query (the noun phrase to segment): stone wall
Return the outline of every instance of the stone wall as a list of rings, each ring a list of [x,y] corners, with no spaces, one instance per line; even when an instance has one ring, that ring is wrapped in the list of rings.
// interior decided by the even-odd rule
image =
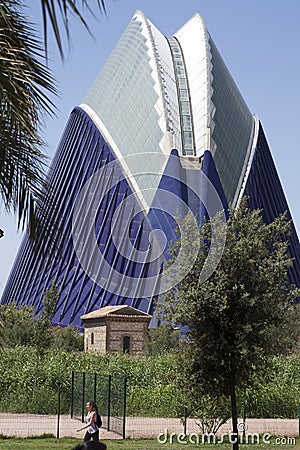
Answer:
[[[148,324],[148,320],[143,318],[136,317],[126,316],[121,317],[109,317],[92,319],[85,322],[84,335],[84,348],[86,352],[111,353],[109,354],[123,353],[124,349],[124,337],[129,339],[130,344],[128,353],[131,355],[141,355],[145,354],[145,338],[147,334]]]
[[[123,340],[124,336],[128,336],[130,339],[130,349],[129,353],[132,355],[143,355],[145,352],[145,339],[147,332],[147,321],[143,320],[136,321],[131,319],[130,317],[127,317],[123,319],[115,319],[109,318],[107,321],[107,353],[114,353],[123,352]]]
[[[94,352],[106,353],[106,341],[107,335],[106,324],[104,320],[100,322],[99,320],[92,320],[85,324],[84,335],[84,350],[87,352]]]

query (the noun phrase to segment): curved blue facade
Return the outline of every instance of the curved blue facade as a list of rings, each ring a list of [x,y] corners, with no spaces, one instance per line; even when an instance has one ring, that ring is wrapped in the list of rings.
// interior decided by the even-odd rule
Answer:
[[[191,211],[197,226],[220,210],[226,211],[228,202],[237,205],[242,195],[247,194],[250,208],[261,208],[265,223],[271,222],[280,212],[289,211],[285,196],[262,127],[250,112],[207,30],[201,17],[197,14],[171,38],[165,38],[139,10],[134,16],[108,61],[93,84],[82,105],[72,111],[48,174],[51,187],[46,206],[50,217],[58,224],[60,232],[56,248],[53,247],[52,236],[43,236],[43,255],[34,253],[26,234],[23,240],[1,300],[2,304],[33,305],[37,312],[41,310],[43,294],[55,281],[61,291],[54,322],[62,326],[73,324],[81,327],[81,316],[103,306],[126,304],[152,314],[156,299],[167,289],[162,276],[171,242],[176,239],[177,217],[183,217]],[[291,282],[300,287],[300,247],[293,223],[289,250],[295,262],[289,273]],[[185,236],[186,244],[191,236]]]
[[[57,218],[61,233],[58,245],[59,251],[53,251],[49,254],[46,249],[51,246],[45,237],[43,249],[46,256],[44,260],[34,253],[25,235],[14,266],[2,297],[2,303],[8,303],[12,301],[19,305],[23,304],[35,306],[36,310],[40,309],[43,294],[55,279],[61,290],[61,294],[54,323],[62,325],[81,325],[80,316],[99,307],[109,304],[132,303],[132,299],[116,297],[112,299],[110,293],[106,292],[90,279],[82,269],[75,252],[72,240],[72,212],[78,194],[84,185],[96,171],[114,160],[114,156],[98,130],[86,113],[79,108],[75,108],[70,117],[50,171],[50,179],[54,202],[50,197],[48,205],[49,214]],[[120,175],[116,164],[114,173],[107,174],[107,179],[100,180],[104,184],[109,179],[114,188],[108,192],[99,208],[97,216],[96,229],[99,245],[106,245],[105,253],[107,258],[113,259],[113,244],[108,245],[110,228],[102,225],[108,223],[119,204],[132,193],[126,180],[118,181]],[[150,231],[149,225],[145,218],[140,216],[133,221],[131,227],[131,238],[137,247],[142,246]],[[118,269],[139,276],[143,268],[142,264],[130,264],[126,267],[121,267],[126,263],[121,259],[116,259],[114,263]],[[151,311],[151,299],[135,300],[135,306],[140,307],[147,312]],[[132,208],[134,208],[134,199],[131,197]],[[160,261],[155,262],[159,267]]]
[[[289,269],[289,274],[291,282],[300,288],[300,249],[299,240],[297,234],[286,199],[272,156],[261,124],[259,124],[259,129],[257,143],[245,189],[244,194],[248,196],[248,204],[251,209],[261,209],[263,218],[266,223],[270,223],[281,213],[287,212],[287,218],[291,223],[291,233],[289,237],[289,249],[291,257],[294,259],[293,266]]]
[[[127,179],[122,176],[122,169],[115,159],[114,154],[91,119],[81,108],[77,107],[72,112],[59,146],[49,174],[52,191],[52,196],[48,198],[47,208],[50,215],[57,218],[61,232],[57,250],[48,251],[52,244],[45,237],[43,245],[44,259],[35,254],[25,235],[14,266],[2,297],[2,304],[14,302],[18,305],[33,305],[38,312],[41,308],[43,295],[55,280],[61,292],[54,323],[63,326],[70,324],[81,326],[80,316],[101,307],[109,305],[127,304],[151,314],[153,310],[155,294],[148,296],[117,295],[110,287],[106,289],[93,280],[83,268],[74,248],[72,222],[75,203],[80,193],[91,177],[101,170],[101,175],[97,185],[99,192],[104,189],[108,192],[97,206],[95,225],[97,244],[103,256],[120,276],[120,284],[124,275],[129,275],[132,279],[145,284],[149,277],[154,277],[159,284],[159,275],[168,252],[168,245],[158,257],[152,259],[149,237],[151,231],[159,229],[163,231],[169,243],[176,238],[174,214],[183,215],[190,209],[201,222],[205,214],[201,201],[202,191],[206,193],[206,182],[201,181],[198,171],[183,169],[177,150],[172,151],[151,207],[147,214],[143,211],[136,213],[138,202]],[[130,260],[119,252],[112,237],[112,219],[120,205],[124,204],[124,200],[126,204],[123,214],[127,217],[119,217],[117,235],[122,235],[130,218],[129,235],[131,244],[140,252],[145,252],[145,258],[141,261]],[[220,196],[225,199],[210,152],[206,152],[203,158],[206,175],[218,182]],[[173,202],[171,213],[166,212],[165,201],[171,193]],[[93,248],[86,248],[90,264],[94,264],[97,259],[93,259]],[[136,286],[133,291],[127,286],[131,293],[137,289],[142,290],[144,286]]]

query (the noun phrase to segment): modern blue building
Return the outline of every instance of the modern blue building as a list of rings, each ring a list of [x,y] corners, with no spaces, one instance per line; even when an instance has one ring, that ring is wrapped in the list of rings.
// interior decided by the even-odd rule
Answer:
[[[200,15],[196,14],[171,37],[166,37],[138,10],[81,104],[72,111],[54,158],[49,174],[52,191],[46,206],[50,216],[57,219],[60,230],[58,250],[53,250],[49,237],[44,235],[44,258],[40,257],[33,252],[27,236],[23,240],[1,300],[3,304],[14,302],[20,305],[32,305],[39,311],[43,295],[55,279],[61,291],[54,323],[64,326],[69,324],[81,326],[80,316],[103,306],[126,304],[152,314],[155,300],[170,287],[164,274],[171,242],[176,238],[176,221],[191,211],[197,224],[225,208],[229,202],[237,207],[243,195],[248,195],[251,208],[262,208],[264,220],[269,223],[281,212],[289,210],[262,126],[258,118],[252,115],[220,55]],[[289,247],[295,263],[289,272],[291,281],[300,287],[300,252],[298,238],[293,224]],[[190,236],[184,236],[182,242],[188,244]]]

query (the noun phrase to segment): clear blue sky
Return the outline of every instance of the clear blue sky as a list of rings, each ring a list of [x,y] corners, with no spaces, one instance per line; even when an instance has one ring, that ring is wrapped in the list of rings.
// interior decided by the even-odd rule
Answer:
[[[296,226],[300,233],[299,189],[300,185],[300,143],[298,131],[300,127],[300,85],[299,81],[300,65],[300,0],[294,0],[112,0],[106,0],[107,8],[107,19],[103,16],[97,21],[90,17],[89,22],[94,35],[93,39],[75,19],[71,21],[72,47],[67,53],[66,60],[63,64],[55,47],[51,42],[50,64],[60,92],[60,97],[55,100],[58,108],[58,113],[56,119],[46,118],[42,126],[45,140],[48,144],[47,153],[51,161],[71,110],[75,106],[79,104],[120,37],[135,11],[140,8],[156,27],[166,35],[171,35],[196,12],[202,15],[216,44],[252,113],[257,114],[262,122]],[[6,215],[1,209],[0,225],[5,231],[5,237],[0,240],[0,295],[3,289],[21,240],[21,233],[16,233],[15,217]],[[32,20],[40,23],[39,0],[29,0],[25,3],[32,4],[30,12]]]

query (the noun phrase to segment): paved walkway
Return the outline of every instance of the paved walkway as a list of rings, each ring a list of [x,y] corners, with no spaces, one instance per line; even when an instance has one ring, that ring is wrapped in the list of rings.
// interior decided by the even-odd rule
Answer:
[[[61,437],[66,437],[66,436],[79,438],[84,436],[84,431],[77,433],[76,430],[82,426],[81,420],[71,419],[70,416],[60,416],[59,425],[58,424],[58,419],[57,415],[44,415],[18,414],[0,413],[0,434],[7,436],[16,436],[20,437],[39,436],[43,434],[50,434]],[[109,432],[103,428],[100,433],[101,439],[107,439],[122,438],[119,434]]]
[[[61,437],[67,436],[76,437],[83,437],[84,431],[77,433],[76,429],[80,427],[81,422],[68,416],[61,416],[58,428],[58,423],[57,416],[50,416],[19,414],[8,414],[0,413],[0,435],[25,437],[32,436],[38,436],[46,433]],[[129,417],[126,420],[126,437],[137,438],[157,437],[165,432],[178,434],[183,432],[183,425],[180,419]],[[246,433],[255,433],[259,434],[268,433],[275,437],[280,436],[291,437],[298,436],[299,430],[299,419],[247,419],[246,424]],[[100,432],[100,439],[121,439],[120,434],[106,431],[103,427]],[[197,433],[201,432],[194,419],[188,419],[187,424],[187,434]],[[218,435],[229,433],[231,429],[230,421],[219,430]]]
[[[184,433],[183,425],[180,419],[169,419],[147,418],[136,418],[130,417],[126,419],[126,437],[138,438],[139,437],[156,437],[167,430],[170,433]],[[290,437],[298,436],[299,430],[299,423],[298,419],[246,419],[245,432],[249,434],[257,433],[258,434],[268,433],[274,436],[292,436]],[[199,434],[200,430],[196,420],[192,419],[187,419],[187,434],[195,433]],[[229,421],[220,428],[217,434],[219,436],[222,434],[229,434],[231,431],[231,421]],[[239,427],[239,432],[244,429],[242,422]]]

